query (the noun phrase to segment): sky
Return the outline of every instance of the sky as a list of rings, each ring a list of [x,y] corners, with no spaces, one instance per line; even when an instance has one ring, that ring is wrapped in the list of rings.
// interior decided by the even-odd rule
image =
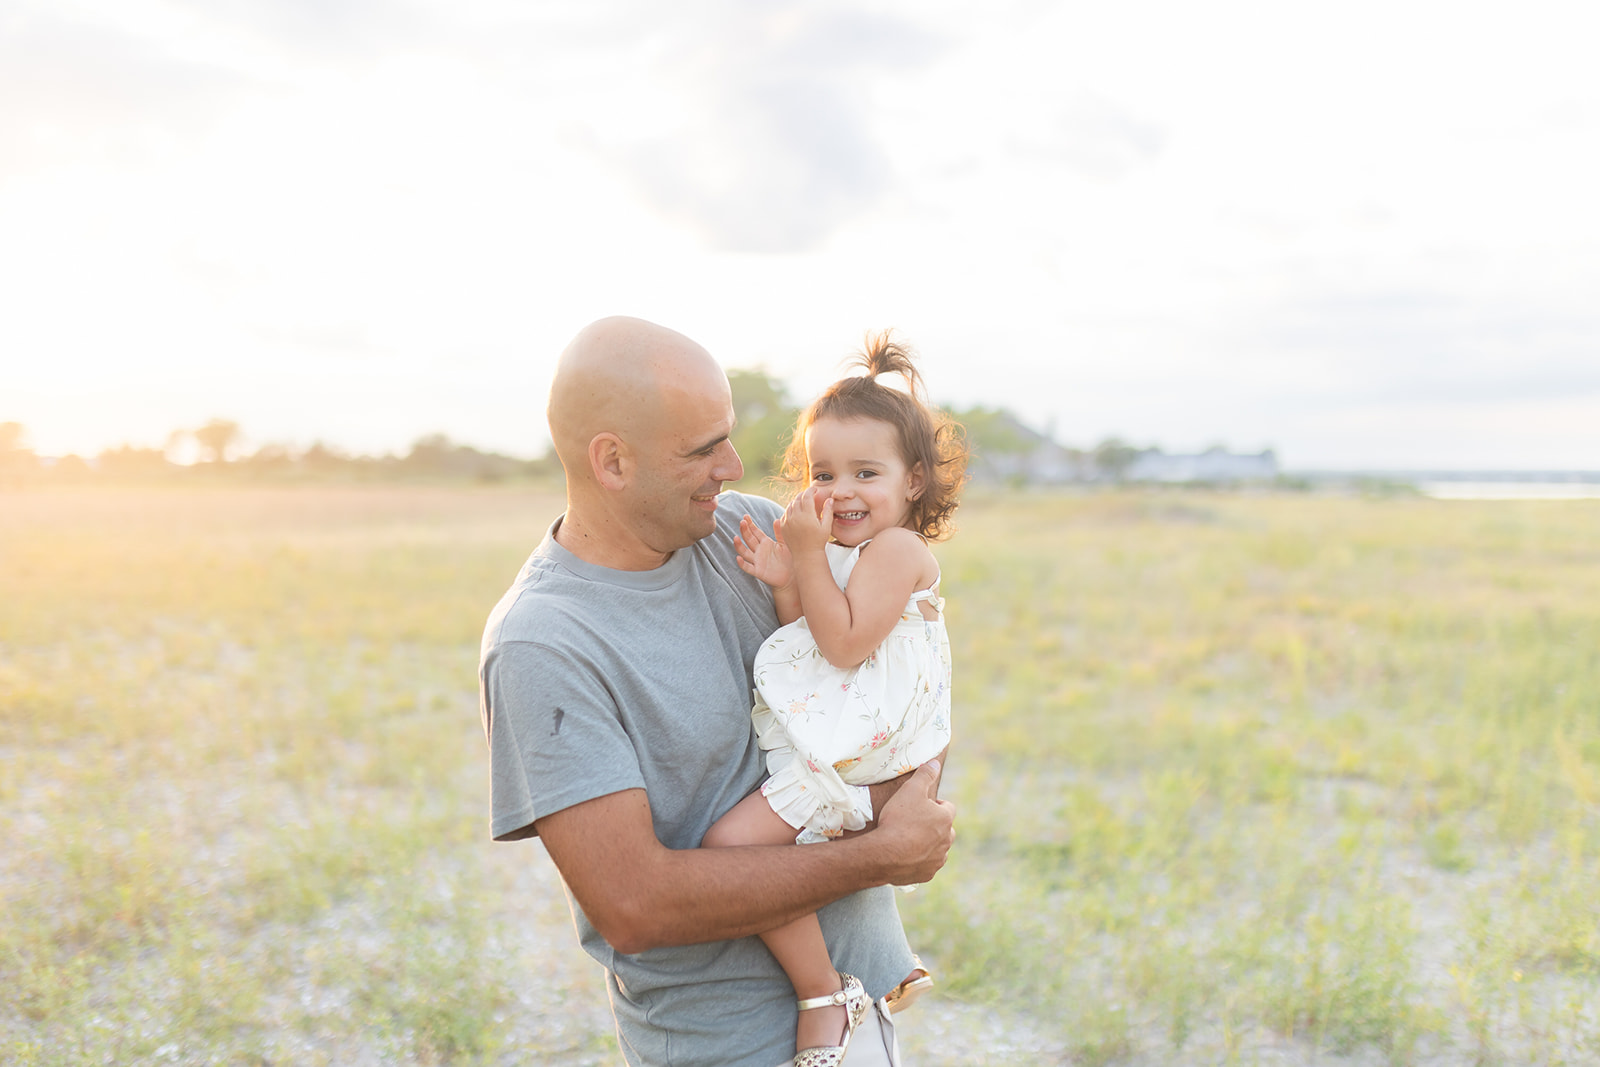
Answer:
[[[933,398],[950,407],[1003,406],[1071,446],[1116,437],[1169,450],[1274,448],[1285,467],[1600,469],[1600,72],[1591,53],[1600,19],[1580,4],[1138,2],[648,0],[11,0],[0,9],[0,421],[20,421],[41,454],[157,445],[216,416],[238,421],[250,446],[326,441],[357,452],[401,451],[428,432],[521,456],[544,451],[547,381],[561,347],[587,322],[610,313],[642,316],[689,334],[730,367],[764,367],[803,402],[833,379],[866,331],[890,327],[916,348]]]

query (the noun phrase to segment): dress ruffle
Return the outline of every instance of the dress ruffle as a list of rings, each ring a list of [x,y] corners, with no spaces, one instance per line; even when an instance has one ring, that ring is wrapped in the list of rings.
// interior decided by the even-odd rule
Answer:
[[[761,789],[774,812],[799,831],[795,842],[802,844],[823,842],[839,836],[845,832],[864,829],[873,815],[869,798],[863,802],[866,787],[847,785],[835,774],[818,773],[797,759],[793,749],[786,746],[769,752],[767,763],[770,776]]]

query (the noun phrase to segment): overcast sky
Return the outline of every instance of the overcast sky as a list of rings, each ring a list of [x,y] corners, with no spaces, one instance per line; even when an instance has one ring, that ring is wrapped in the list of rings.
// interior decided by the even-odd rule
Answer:
[[[1591,4],[1211,3],[912,2],[201,0],[12,0],[0,9],[0,419],[24,422],[41,453],[163,442],[172,429],[232,417],[254,443],[328,440],[357,451],[401,450],[428,431],[522,455],[543,451],[545,389],[555,355],[579,327],[602,314],[636,314],[689,333],[730,367],[764,365],[804,400],[829,381],[865,330],[893,326],[919,350],[933,395],[949,405],[1005,405],[1070,445],[1116,436],[1169,449],[1275,447],[1287,466],[1600,468],[1600,77]]]

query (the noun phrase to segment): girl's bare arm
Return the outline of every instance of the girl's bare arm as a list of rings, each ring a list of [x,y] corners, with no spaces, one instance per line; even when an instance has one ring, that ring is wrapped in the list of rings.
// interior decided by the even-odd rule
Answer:
[[[862,554],[851,575],[847,590],[838,589],[822,551],[795,551],[795,579],[812,636],[826,659],[836,667],[852,667],[863,661],[891,632],[911,594],[931,581],[938,568],[926,544],[910,530],[895,528],[881,532]],[[831,501],[824,504],[824,516],[831,520]]]

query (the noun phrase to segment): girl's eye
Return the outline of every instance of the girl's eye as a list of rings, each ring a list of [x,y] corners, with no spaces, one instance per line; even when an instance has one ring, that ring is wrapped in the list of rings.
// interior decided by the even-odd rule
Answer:
[[[858,471],[858,478],[867,479],[873,477],[876,473],[875,471],[867,470]]]
[[[823,473],[818,473],[814,475],[813,480],[817,482],[824,482],[831,481],[831,475]]]

